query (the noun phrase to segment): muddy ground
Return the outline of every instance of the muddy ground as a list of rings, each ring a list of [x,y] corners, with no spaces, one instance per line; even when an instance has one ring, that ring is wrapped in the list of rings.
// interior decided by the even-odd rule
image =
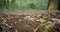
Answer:
[[[59,21],[60,21],[60,17],[59,19],[60,15],[58,11],[58,13],[49,12],[45,12],[47,11],[40,13],[42,12],[37,11],[33,12],[17,12],[19,13],[15,12],[16,13],[12,12],[8,11],[10,12],[1,12],[0,15],[0,32],[34,32],[34,31],[40,24],[38,20],[42,14],[44,14],[50,17],[52,18],[50,19],[56,18],[57,19],[59,20],[57,22],[60,23]],[[53,29],[48,32],[60,32],[60,24],[53,26]],[[43,30],[39,28],[36,32],[42,32]],[[45,17],[44,15],[43,17]],[[48,20],[48,19],[47,18],[47,20]],[[54,19],[54,20],[55,20],[56,19]]]

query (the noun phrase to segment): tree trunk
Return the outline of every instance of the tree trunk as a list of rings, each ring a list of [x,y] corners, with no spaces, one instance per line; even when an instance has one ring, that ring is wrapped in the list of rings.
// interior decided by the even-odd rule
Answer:
[[[55,0],[49,0],[48,6],[48,10],[55,10],[54,1]]]
[[[58,10],[60,10],[60,0],[58,0]]]

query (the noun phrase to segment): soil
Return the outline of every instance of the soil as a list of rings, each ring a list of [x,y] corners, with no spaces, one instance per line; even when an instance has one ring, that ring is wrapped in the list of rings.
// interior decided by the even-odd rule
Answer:
[[[36,20],[39,19],[39,17],[42,13],[40,14],[40,13],[36,13],[32,15],[32,13],[24,13],[24,14],[23,13],[18,15],[17,14],[12,14],[12,13],[0,13],[0,30],[1,32],[34,32],[34,31],[36,27],[40,25],[39,21]],[[50,32],[60,32],[59,28],[60,28],[60,26],[58,25],[58,29],[57,26],[55,24],[54,29],[51,30]],[[55,16],[57,19],[60,19],[59,17],[60,17],[60,14],[58,13],[57,14],[59,14],[58,16],[55,15]],[[40,28],[37,30],[37,32],[42,32],[42,30]],[[54,16],[53,14],[52,16]],[[29,17],[31,17],[31,19]],[[45,13],[46,14],[46,13]],[[49,15],[49,14],[48,14]],[[58,16],[59,16],[59,17]],[[60,21],[60,20],[59,20]],[[56,26],[56,27],[55,27]]]

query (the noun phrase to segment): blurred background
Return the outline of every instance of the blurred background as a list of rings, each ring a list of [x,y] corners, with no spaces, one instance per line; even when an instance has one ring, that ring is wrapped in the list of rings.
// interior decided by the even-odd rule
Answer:
[[[48,4],[49,4],[49,0],[0,0],[0,10],[5,10],[3,9],[12,10],[23,10],[34,9],[43,10],[47,10]],[[54,0],[54,4],[56,8],[57,11],[58,5],[58,0]]]

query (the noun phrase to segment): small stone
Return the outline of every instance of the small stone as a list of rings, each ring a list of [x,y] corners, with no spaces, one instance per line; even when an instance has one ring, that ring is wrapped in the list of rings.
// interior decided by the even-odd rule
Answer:
[[[8,19],[11,19],[9,16]]]
[[[4,21],[3,24],[7,23],[6,22],[6,20],[2,20]]]
[[[9,26],[10,29],[12,26]]]
[[[18,32],[18,30],[15,30],[15,32]]]
[[[34,21],[34,18],[30,18],[31,21]]]
[[[37,21],[39,21],[38,18]]]
[[[8,27],[10,26],[8,24],[4,24]]]
[[[30,19],[30,16],[27,16],[23,18],[26,20]]]
[[[17,21],[21,22],[23,20],[20,19]]]
[[[11,23],[11,27],[13,24],[14,23]]]
[[[38,19],[41,15],[37,15]]]
[[[15,18],[20,18],[17,16],[15,16]]]
[[[4,19],[6,18],[1,18]]]
[[[17,22],[14,23],[17,24]]]

